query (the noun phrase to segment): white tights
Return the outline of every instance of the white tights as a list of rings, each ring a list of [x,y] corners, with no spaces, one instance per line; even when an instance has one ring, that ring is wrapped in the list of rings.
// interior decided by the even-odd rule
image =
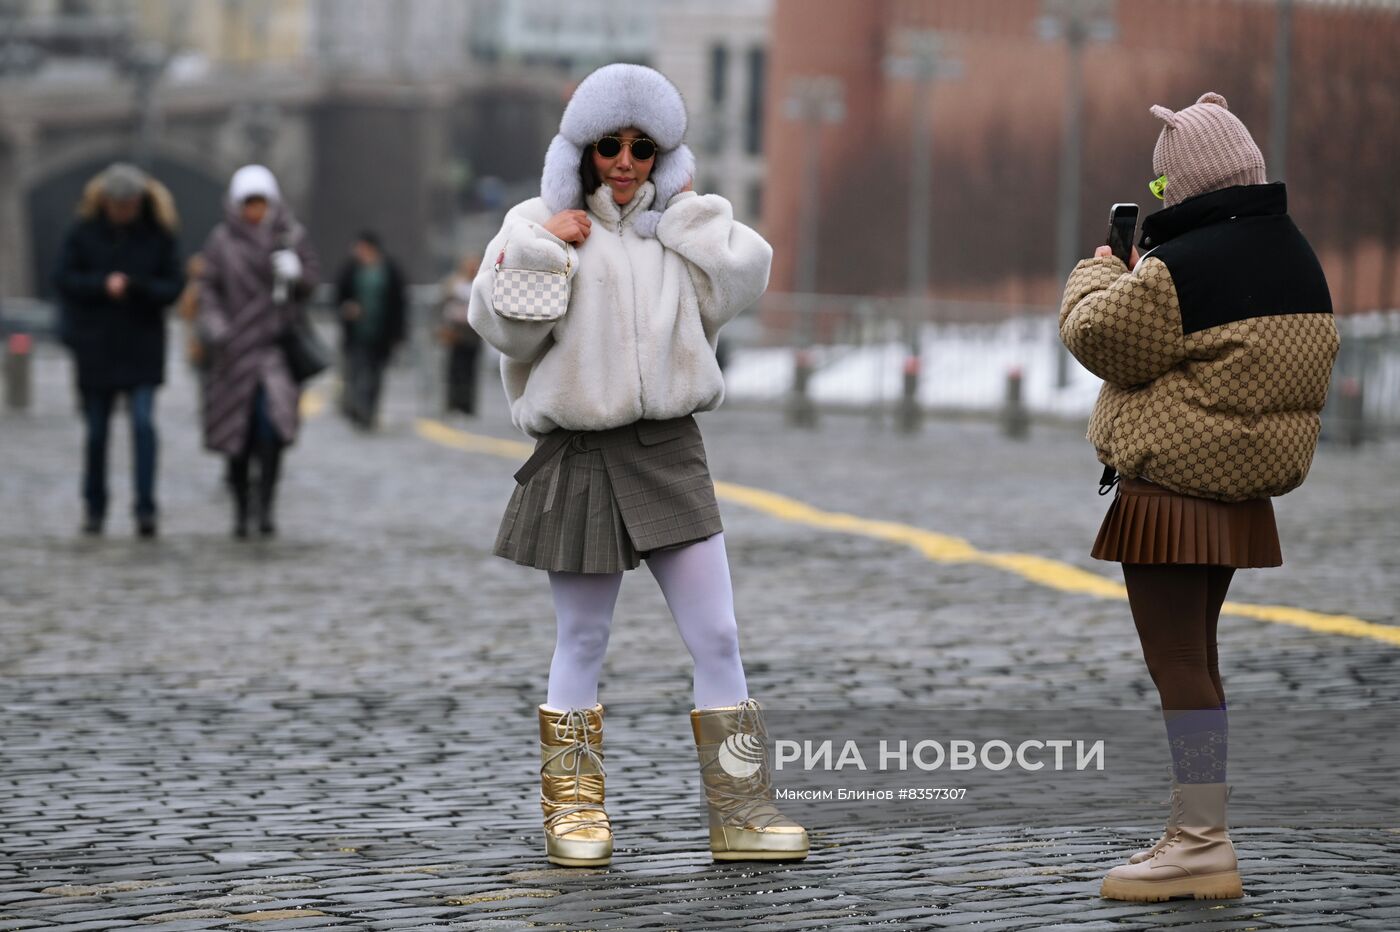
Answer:
[[[660,587],[694,663],[694,700],[696,709],[731,706],[748,697],[740,655],[731,581],[722,533],[682,548],[654,553],[645,561]],[[623,574],[548,573],[557,619],[557,640],[550,671],[547,704],[556,709],[590,707],[596,703],[598,682]]]

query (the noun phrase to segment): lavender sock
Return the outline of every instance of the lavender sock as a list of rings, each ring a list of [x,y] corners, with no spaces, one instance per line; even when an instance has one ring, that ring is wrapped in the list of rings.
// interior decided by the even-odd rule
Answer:
[[[1173,772],[1176,782],[1185,784],[1226,783],[1226,771],[1228,736],[1228,721],[1226,709],[1223,704],[1218,708],[1165,713],[1167,734],[1171,751]]]

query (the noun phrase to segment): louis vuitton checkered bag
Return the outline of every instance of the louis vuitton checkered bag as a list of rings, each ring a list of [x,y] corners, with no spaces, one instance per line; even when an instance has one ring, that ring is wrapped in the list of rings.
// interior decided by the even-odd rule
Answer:
[[[560,319],[566,313],[570,292],[569,275],[574,259],[574,249],[566,245],[566,268],[562,271],[503,268],[505,249],[501,251],[494,266],[493,307],[500,316],[512,319],[534,321],[550,321]]]

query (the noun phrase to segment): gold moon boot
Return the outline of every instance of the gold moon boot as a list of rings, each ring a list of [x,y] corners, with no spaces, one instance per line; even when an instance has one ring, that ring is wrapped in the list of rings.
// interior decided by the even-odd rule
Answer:
[[[602,747],[603,705],[596,703],[593,707],[562,710],[543,705],[538,707],[541,761],[541,805],[543,810],[547,859],[551,862],[565,866],[604,866],[610,863],[612,851],[612,832],[604,804],[604,772]]]
[[[758,702],[747,698],[735,706],[691,710],[691,719],[708,807],[711,852],[715,860],[802,860],[808,856],[809,840],[804,828],[785,816],[776,808],[767,756],[767,734]]]

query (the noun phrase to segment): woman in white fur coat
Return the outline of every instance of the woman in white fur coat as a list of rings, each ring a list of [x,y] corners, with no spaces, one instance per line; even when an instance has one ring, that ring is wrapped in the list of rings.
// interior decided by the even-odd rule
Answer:
[[[604,805],[601,704],[597,700],[598,682],[622,575],[645,560],[657,580],[695,663],[693,726],[709,808],[711,852],[717,860],[802,859],[808,852],[807,832],[775,808],[766,764],[720,767],[722,742],[738,733],[751,748],[764,738],[761,711],[748,693],[740,654],[724,535],[695,412],[717,408],[725,390],[715,351],[718,329],[760,297],[767,284],[773,250],[754,230],[736,221],[725,198],[693,192],[694,156],[683,143],[687,120],[682,96],[662,74],[644,66],[614,63],[587,76],[571,98],[546,157],[540,195],[511,209],[471,290],[470,325],[502,354],[502,376],[515,425],[537,440],[536,450],[520,471],[495,545],[496,554],[548,572],[558,625],[546,703],[538,706],[546,854],[553,863],[590,867],[611,862],[612,831]],[[569,283],[564,316],[546,321],[501,316],[493,302],[498,267],[560,273]]]

